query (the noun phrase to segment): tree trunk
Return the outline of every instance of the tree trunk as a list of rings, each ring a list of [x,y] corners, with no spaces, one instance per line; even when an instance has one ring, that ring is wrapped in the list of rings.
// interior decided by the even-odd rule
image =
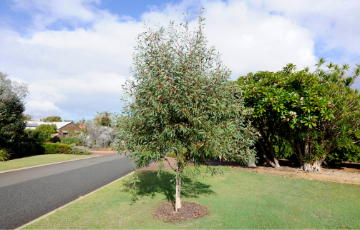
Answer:
[[[273,167],[276,168],[280,168],[280,166],[277,159],[274,156],[273,160],[274,158],[274,162],[273,162],[268,158],[266,154],[266,150],[264,148],[262,143],[260,142],[262,141],[258,141],[259,144],[263,153],[263,156],[264,158],[267,162],[268,163]]]
[[[321,171],[321,164],[322,162],[320,161],[316,161],[312,163],[304,163],[302,167],[304,171],[313,172],[317,171]]]
[[[251,156],[248,162],[248,167],[255,168],[256,166],[255,161],[255,159],[256,161],[255,156]]]
[[[178,211],[181,207],[180,193],[181,187],[181,179],[179,173],[179,168],[177,168],[177,172],[176,185],[176,197],[175,208],[175,212],[179,212]]]
[[[270,139],[270,152],[274,162],[275,168],[280,168],[280,166],[277,159],[275,155],[273,141],[274,136],[272,135]]]

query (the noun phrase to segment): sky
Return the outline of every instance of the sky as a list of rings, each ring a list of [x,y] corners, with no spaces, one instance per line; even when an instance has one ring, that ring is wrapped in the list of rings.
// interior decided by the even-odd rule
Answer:
[[[353,70],[360,60],[360,1],[356,0],[233,0],[226,1],[216,0],[136,0],[130,1],[108,0],[0,0],[0,71],[7,74],[12,81],[28,83],[30,93],[25,99],[26,113],[36,118],[44,118],[48,116],[60,116],[65,120],[91,119],[97,112],[108,111],[116,112],[121,110],[122,104],[120,99],[123,95],[122,85],[132,77],[129,70],[132,65],[132,56],[136,43],[135,36],[144,31],[143,22],[151,26],[157,23],[167,26],[170,20],[175,20],[176,25],[184,21],[183,13],[188,12],[192,20],[203,5],[206,22],[204,31],[210,46],[214,46],[222,55],[222,61],[232,70],[231,81],[248,73],[266,70],[277,71],[288,63],[294,63],[300,70],[307,66],[312,70],[319,57],[324,57],[329,61],[340,64],[349,63]],[[360,80],[352,86],[360,89]]]

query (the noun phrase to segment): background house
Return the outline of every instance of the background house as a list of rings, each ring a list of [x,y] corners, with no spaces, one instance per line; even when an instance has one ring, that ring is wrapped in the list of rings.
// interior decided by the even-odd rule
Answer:
[[[35,129],[42,124],[55,124],[57,128],[57,132],[53,134],[53,138],[62,138],[66,137],[66,136],[70,130],[75,131],[81,131],[81,129],[72,122],[51,122],[33,121],[26,121],[26,129],[34,130]]]

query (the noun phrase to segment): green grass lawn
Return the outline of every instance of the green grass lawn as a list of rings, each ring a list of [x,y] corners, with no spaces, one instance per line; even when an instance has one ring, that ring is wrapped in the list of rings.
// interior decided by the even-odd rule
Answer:
[[[295,228],[299,229],[312,228],[360,228],[360,185],[346,184],[300,179],[294,179],[260,174],[223,167],[224,174],[220,176],[213,176],[206,174],[202,174],[194,178],[185,177],[185,183],[182,187],[182,200],[197,202],[208,207],[211,214],[203,218],[189,221],[172,223],[154,219],[151,214],[162,202],[174,199],[175,190],[173,183],[169,182],[175,175],[169,171],[165,171],[161,181],[156,177],[157,171],[145,171],[140,173],[139,177],[141,182],[137,191],[139,199],[135,204],[131,204],[131,196],[128,191],[131,175],[85,198],[78,201],[27,227],[31,229],[50,229],[54,228],[67,229],[71,228],[84,229],[143,228],[149,229],[162,228],[170,229],[177,228],[200,228],[204,229],[227,228]]]
[[[1,171],[20,168],[25,167],[35,166],[38,165],[51,163],[64,161],[83,158],[90,157],[86,155],[78,155],[58,154],[49,154],[47,155],[41,155],[33,156],[17,159],[6,161],[5,162],[1,161],[0,162],[0,171]]]

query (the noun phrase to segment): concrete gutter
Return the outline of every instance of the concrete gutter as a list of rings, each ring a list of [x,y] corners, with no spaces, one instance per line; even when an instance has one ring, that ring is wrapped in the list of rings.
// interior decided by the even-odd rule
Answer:
[[[113,184],[127,176],[132,174],[133,172],[130,173],[112,182],[97,189],[83,196],[81,196],[77,199],[68,203],[40,217],[30,222],[15,229],[16,230],[18,230],[26,227],[36,222],[49,216],[53,214],[59,210],[60,210],[76,202],[87,197],[92,194],[104,188]]]
[[[33,166],[25,167],[14,169],[2,171],[1,170],[0,174],[3,173],[5,173],[17,171],[28,169],[40,167],[51,165],[63,163],[75,161],[87,159],[96,157],[100,157],[100,155],[95,155],[97,156],[91,156],[84,158],[70,160],[64,161],[56,162],[45,164],[37,165]]]

